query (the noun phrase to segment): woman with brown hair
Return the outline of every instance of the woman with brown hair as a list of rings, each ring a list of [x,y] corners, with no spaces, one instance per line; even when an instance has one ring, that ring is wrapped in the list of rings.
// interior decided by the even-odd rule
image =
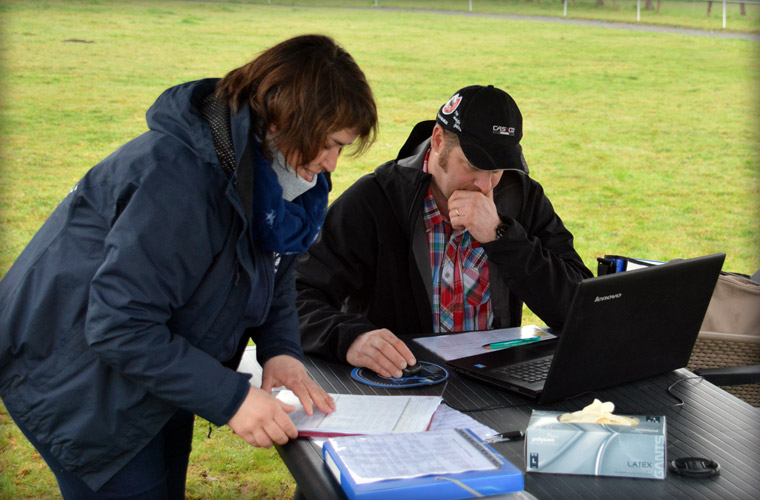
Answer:
[[[329,180],[343,148],[351,145],[360,153],[374,141],[377,123],[375,102],[364,75],[351,56],[327,36],[305,35],[281,42],[223,78],[186,83],[166,90],[147,113],[149,131],[129,142],[91,169],[53,212],[0,283],[0,395],[10,415],[54,471],[64,498],[183,498],[195,414],[230,429],[255,447],[281,444],[298,434],[286,413],[293,409],[271,396],[272,387],[285,386],[297,395],[306,411],[332,412],[335,403],[306,372],[299,340],[292,269],[298,255],[310,246],[321,226],[326,208]],[[261,388],[251,387],[247,376],[234,371],[249,339],[254,340],[263,370]]]

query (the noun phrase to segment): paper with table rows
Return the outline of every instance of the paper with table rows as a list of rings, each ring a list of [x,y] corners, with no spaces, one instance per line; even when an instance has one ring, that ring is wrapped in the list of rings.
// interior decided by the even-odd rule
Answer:
[[[366,434],[420,432],[427,430],[434,413],[441,403],[441,396],[393,396],[332,394],[336,407],[332,413],[326,414],[315,408],[313,415],[307,415],[294,394],[286,390],[278,393],[277,398],[289,404],[296,406],[296,410],[289,415],[299,432],[329,434]]]
[[[387,479],[410,478],[433,474],[437,475],[452,474],[468,471],[493,470],[497,468],[493,458],[489,459],[487,450],[477,446],[454,429],[444,431],[415,433],[399,435],[395,434],[367,436],[345,436],[328,440],[340,456],[347,470],[358,485]]]

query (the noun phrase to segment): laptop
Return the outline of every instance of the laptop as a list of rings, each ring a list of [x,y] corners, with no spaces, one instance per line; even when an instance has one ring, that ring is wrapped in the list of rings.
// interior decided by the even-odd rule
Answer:
[[[448,361],[448,365],[459,373],[535,399],[540,403],[547,403],[664,373],[687,365],[725,258],[725,253],[706,256],[583,280],[577,288],[562,330],[557,338]]]

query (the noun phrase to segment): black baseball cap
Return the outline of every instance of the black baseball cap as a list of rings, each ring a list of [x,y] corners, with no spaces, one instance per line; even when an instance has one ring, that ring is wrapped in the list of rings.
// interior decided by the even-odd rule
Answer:
[[[521,158],[522,116],[518,106],[509,94],[491,85],[485,86],[476,85],[463,88],[456,92],[439,110],[436,121],[446,130],[453,132],[458,136],[461,147],[468,161],[478,169],[490,171],[513,169],[526,171]]]

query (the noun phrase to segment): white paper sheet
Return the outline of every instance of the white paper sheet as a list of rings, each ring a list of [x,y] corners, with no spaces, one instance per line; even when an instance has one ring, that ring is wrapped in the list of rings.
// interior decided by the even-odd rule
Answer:
[[[496,465],[479,448],[474,446],[459,433],[452,429],[443,431],[405,434],[404,435],[390,434],[370,436],[345,436],[328,440],[339,454],[349,472],[358,485],[387,479],[410,478],[433,474],[451,474],[468,471],[497,469]],[[422,453],[424,460],[420,459]]]
[[[344,434],[367,434],[413,432],[421,432],[427,429],[431,421],[433,414],[440,405],[441,398],[437,396],[388,396],[366,395],[332,394],[337,408],[329,415],[317,410],[310,416],[306,414],[296,396],[290,391],[285,390],[278,393],[277,398],[289,404],[296,406],[296,410],[288,415],[301,433]]]
[[[521,327],[470,332],[443,335],[428,337],[420,337],[412,340],[421,345],[447,361],[489,352],[482,346],[486,344],[541,336],[542,341],[557,337],[544,328],[530,325]]]
[[[441,404],[435,413],[428,431],[440,431],[461,428],[466,428],[471,430],[483,441],[497,434],[497,431],[477,421],[470,416],[455,409],[445,404]]]

